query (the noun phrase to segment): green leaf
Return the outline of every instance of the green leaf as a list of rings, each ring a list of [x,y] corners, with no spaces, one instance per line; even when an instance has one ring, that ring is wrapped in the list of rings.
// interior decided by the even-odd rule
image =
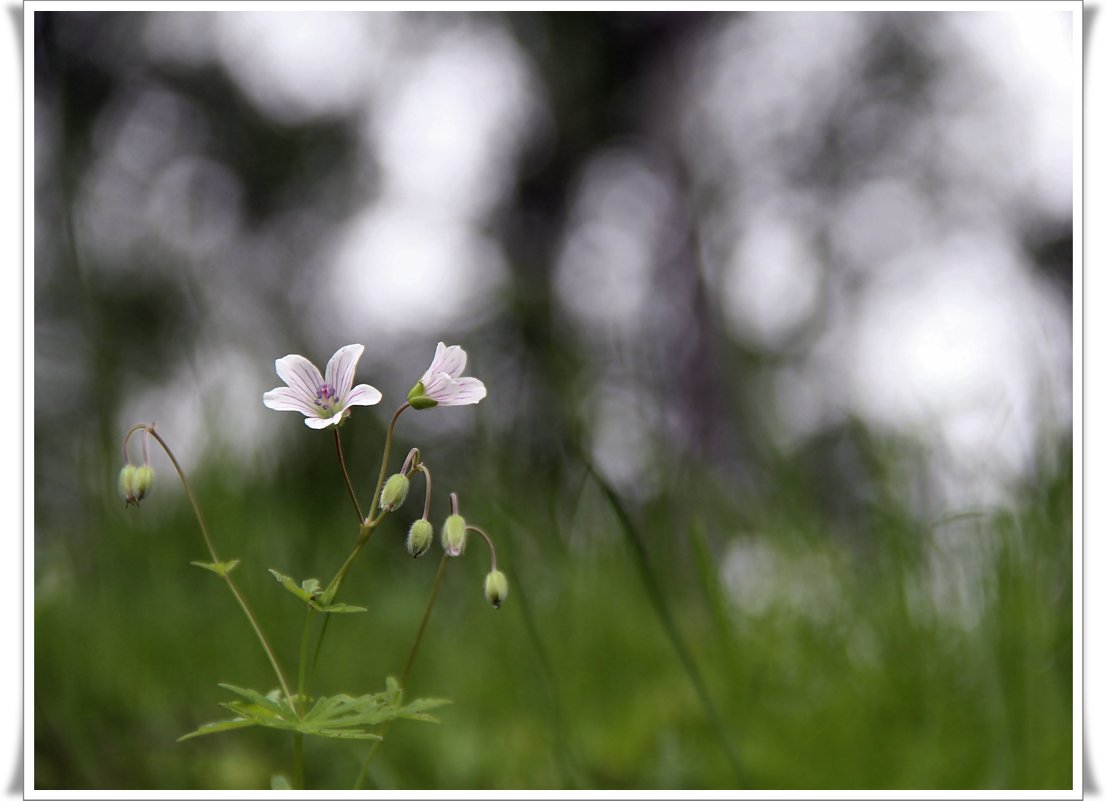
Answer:
[[[365,612],[369,610],[365,607],[341,603],[330,605],[323,605],[314,601],[309,601],[310,606],[315,610],[326,613],[350,613]]]
[[[264,695],[254,690],[226,684],[220,686],[240,697],[220,704],[237,716],[233,719],[206,724],[182,739],[255,725],[335,739],[378,740],[382,737],[366,729],[396,718],[438,722],[424,711],[449,702],[438,699],[419,699],[406,706],[401,705],[402,692],[398,683],[390,677],[385,692],[355,696],[341,694],[315,699],[309,710],[301,717],[293,703],[277,689]],[[305,697],[301,709],[313,700]]]
[[[325,613],[352,613],[368,611],[367,608],[343,603],[335,604],[326,604],[318,600],[322,593],[321,586],[319,580],[314,578],[306,579],[298,586],[294,579],[273,569],[269,569],[270,573],[290,592],[305,602],[314,610]]]
[[[288,791],[292,789],[289,781],[284,775],[276,774],[271,777],[271,789],[279,791]]]
[[[257,725],[254,720],[243,718],[235,718],[235,719],[217,722],[208,723],[201,726],[196,730],[178,738],[178,742],[184,741],[195,737]]]
[[[290,592],[302,600],[309,603],[313,600],[310,593],[298,586],[292,578],[281,573],[273,569],[269,569],[269,572]]]
[[[210,571],[222,577],[224,577],[234,569],[241,561],[237,559],[233,559],[225,562],[219,562],[209,563],[197,561],[191,561],[190,564]]]

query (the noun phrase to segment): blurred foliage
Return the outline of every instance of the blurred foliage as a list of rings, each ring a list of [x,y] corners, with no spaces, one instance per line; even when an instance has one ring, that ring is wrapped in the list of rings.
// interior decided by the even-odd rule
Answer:
[[[796,477],[802,465],[785,462],[771,478],[779,498],[738,497],[709,473],[690,466],[673,492],[628,515],[629,533],[597,483],[580,468],[562,485],[518,480],[519,466],[482,448],[465,514],[493,532],[513,587],[509,602],[496,612],[482,599],[483,557],[477,549],[451,565],[411,681],[412,693],[451,697],[439,727],[397,725],[370,774],[383,787],[530,788],[1057,788],[1072,781],[1071,473],[1064,469],[1028,487],[1018,507],[923,523],[912,520],[892,485],[854,521],[834,525]],[[36,607],[36,784],[40,787],[263,787],[291,761],[290,743],[272,732],[250,730],[179,744],[176,738],[218,715],[219,681],[267,688],[274,682],[262,654],[226,592],[213,577],[187,564],[204,552],[196,526],[170,475],[137,513],[108,500],[85,532],[95,548],[60,540],[38,553]],[[274,583],[266,566],[296,563],[327,576],[356,532],[343,505],[336,467],[330,502],[311,505],[297,488],[310,482],[311,465],[266,485],[222,474],[216,462],[198,477],[198,492],[223,551],[243,560],[236,573],[286,665],[293,665],[304,606]],[[315,692],[369,692],[401,668],[433,579],[436,559],[410,560],[402,546],[405,526],[397,519],[386,522],[352,573],[346,598],[371,612],[332,619]],[[767,533],[782,554],[818,561],[829,594],[801,603],[774,594],[751,616],[730,605],[719,571],[727,544]],[[942,527],[993,547],[995,569],[975,577],[983,605],[967,623],[916,593],[930,576],[926,545]],[[308,786],[349,788],[365,749],[307,742]],[[716,731],[650,595],[653,581],[724,730]],[[628,537],[648,534],[650,546],[640,562]]]
[[[459,490],[466,518],[492,534],[512,592],[501,610],[490,609],[480,591],[487,567],[481,542],[450,565],[410,682],[410,697],[449,697],[438,726],[400,722],[390,730],[369,777],[380,788],[654,788],[869,789],[1068,788],[1072,780],[1072,456],[1069,441],[1050,442],[1008,506],[936,515],[917,485],[922,447],[847,421],[784,453],[759,426],[759,370],[778,356],[728,339],[698,283],[687,314],[689,353],[672,363],[673,403],[693,422],[682,447],[662,446],[649,493],[610,487],[585,456],[594,423],[586,388],[607,378],[553,310],[550,264],[576,170],[588,154],[635,127],[641,101],[627,89],[632,76],[668,65],[674,43],[717,23],[715,14],[506,14],[504,23],[531,51],[548,88],[558,144],[527,156],[511,212],[494,221],[511,261],[512,280],[500,313],[466,336],[469,351],[509,355],[520,413],[496,427],[475,413],[473,429],[415,440],[402,419],[393,456],[419,444],[435,475],[436,498]],[[350,127],[333,120],[299,126],[274,122],[255,110],[223,72],[154,66],[138,77],[125,68],[142,15],[36,13],[36,109],[44,130],[37,174],[36,347],[54,362],[80,363],[82,379],[38,371],[35,440],[35,788],[40,789],[269,788],[274,774],[292,775],[289,736],[251,728],[180,743],[176,739],[221,715],[222,683],[270,690],[274,679],[249,627],[216,577],[188,563],[209,560],[183,492],[160,454],[156,487],[139,510],[123,508],[113,489],[119,465],[119,410],[130,394],[195,358],[200,341],[226,325],[198,291],[197,267],[152,241],[134,270],[103,270],[76,238],[72,204],[89,168],[97,119],[136,80],[160,81],[188,99],[211,123],[205,154],[234,167],[245,189],[246,228],[260,236],[305,202],[329,214],[355,191]],[[328,579],[357,536],[329,437],[306,431],[290,414],[283,424],[298,430],[276,464],[249,471],[227,443],[212,445],[190,477],[214,537],[289,673],[296,665],[305,606],[276,583],[269,570]],[[437,556],[412,561],[402,547],[415,499],[386,521],[355,564],[340,599],[370,611],[331,619],[312,693],[377,693],[403,666],[434,579]],[[358,410],[342,432],[354,483],[366,503],[389,410]],[[368,745],[308,740],[304,747],[309,788],[350,788]],[[265,282],[250,284],[290,342],[307,342],[306,327],[286,291],[294,269],[277,263]],[[1072,242],[1050,230],[1034,240],[1062,284]],[[882,41],[873,62],[896,55],[904,82],[925,80],[905,44]],[[821,150],[812,157],[834,182],[835,154]]]

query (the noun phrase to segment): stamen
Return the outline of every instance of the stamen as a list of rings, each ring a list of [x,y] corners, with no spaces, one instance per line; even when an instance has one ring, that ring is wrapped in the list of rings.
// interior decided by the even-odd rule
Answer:
[[[315,404],[323,411],[327,411],[333,406],[336,401],[337,392],[334,387],[326,383],[317,387]]]

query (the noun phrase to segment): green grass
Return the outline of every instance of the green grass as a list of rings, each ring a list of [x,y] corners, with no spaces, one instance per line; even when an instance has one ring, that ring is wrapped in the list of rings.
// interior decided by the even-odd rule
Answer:
[[[494,536],[512,591],[502,610],[490,609],[480,591],[488,559],[479,541],[450,566],[409,686],[411,695],[449,697],[440,726],[402,721],[392,728],[370,772],[371,787],[408,788],[1069,788],[1072,774],[1072,561],[1071,472],[1066,465],[1027,484],[1016,505],[938,521],[907,513],[900,486],[880,476],[846,516],[834,513],[797,463],[782,462],[765,474],[762,490],[740,491],[716,474],[690,464],[660,495],[641,505],[608,491],[579,463],[568,462],[555,480],[538,481],[507,459],[469,464],[447,457],[435,472],[436,487],[462,491],[464,513]],[[220,681],[267,690],[276,684],[252,633],[218,578],[187,563],[207,556],[180,489],[162,469],[154,495],[125,513],[111,496],[111,478],[76,530],[38,532],[35,603],[35,786],[40,789],[265,788],[274,772],[291,775],[291,737],[274,731],[244,730],[177,744],[177,737],[224,714]],[[257,484],[213,463],[193,478],[222,557],[242,559],[236,574],[289,674],[294,676],[304,609],[266,570],[329,578],[357,534],[325,445],[322,453]],[[312,691],[317,694],[377,692],[403,666],[433,580],[437,555],[411,560],[401,543],[418,498],[377,533],[354,568],[340,599],[371,611],[332,620]],[[368,746],[308,739],[304,746],[308,786],[349,789]],[[754,555],[753,572],[742,573],[736,554]]]

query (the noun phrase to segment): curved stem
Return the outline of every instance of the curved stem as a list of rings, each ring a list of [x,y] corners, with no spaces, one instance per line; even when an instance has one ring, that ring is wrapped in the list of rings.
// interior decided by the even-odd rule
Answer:
[[[431,500],[432,484],[431,473],[425,464],[421,463],[415,468],[424,474],[426,481],[426,489],[423,515],[423,519],[429,519],[429,513]]]
[[[491,570],[495,571],[497,568],[496,552],[495,551],[494,545],[489,535],[480,528],[473,525],[466,525],[466,529],[474,531],[481,535],[490,549],[491,555]]]
[[[199,524],[202,535],[210,555],[214,563],[220,562],[199,508],[196,498],[183,470],[168,445],[152,427],[144,424],[135,425],[128,433],[124,441],[124,449],[131,434],[140,428],[144,429],[148,435],[155,439],[169,458],[181,481]],[[269,660],[284,693],[291,703],[293,698],[277,659],[268,641],[243,596],[228,573],[223,573],[222,577],[228,586],[253,629]]]
[[[358,517],[359,525],[363,523],[365,519],[358,502],[348,473],[343,454],[338,427],[334,427],[334,437],[337,457],[347,490]]]
[[[444,554],[441,558],[432,591],[429,598],[415,639],[399,680],[401,690],[405,687],[416,655],[423,638],[424,633],[443,579],[446,567],[450,559],[448,555]],[[379,740],[374,743],[362,764],[355,782],[354,790],[361,789],[370,765],[381,745],[384,740]],[[380,733],[382,738],[394,719],[390,719],[383,724]]]

